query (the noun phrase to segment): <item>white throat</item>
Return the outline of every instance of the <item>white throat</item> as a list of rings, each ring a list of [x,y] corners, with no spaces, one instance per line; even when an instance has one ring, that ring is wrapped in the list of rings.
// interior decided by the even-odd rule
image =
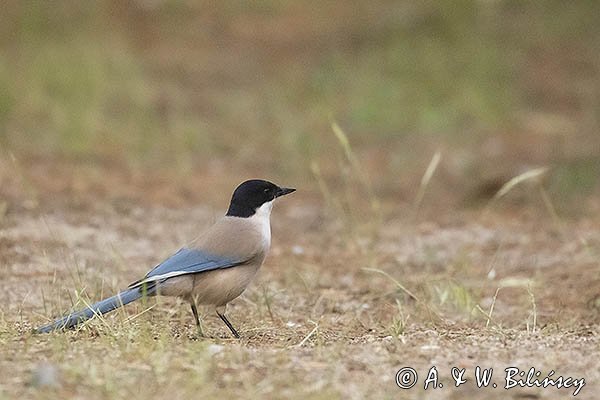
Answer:
[[[270,218],[271,212],[273,205],[273,201],[270,201],[263,204],[263,205],[256,209],[255,214],[248,218],[255,224],[259,227],[264,241],[267,247],[270,246],[271,237]]]
[[[255,214],[251,217],[265,218],[269,220],[273,205],[273,200],[270,201],[265,203],[258,208],[257,207]]]

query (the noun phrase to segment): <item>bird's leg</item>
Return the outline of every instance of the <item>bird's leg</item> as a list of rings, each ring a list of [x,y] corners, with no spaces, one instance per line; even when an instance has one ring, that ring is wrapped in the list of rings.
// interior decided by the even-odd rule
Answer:
[[[225,308],[224,306],[222,307],[218,307],[216,308],[216,312],[217,314],[230,330],[233,336],[238,339],[240,338],[240,335],[230,322],[225,315]],[[219,310],[222,309],[222,311]]]
[[[193,299],[190,301],[192,312],[194,316],[198,331],[199,335],[203,337],[204,336],[201,324],[199,317],[197,308],[194,300]]]

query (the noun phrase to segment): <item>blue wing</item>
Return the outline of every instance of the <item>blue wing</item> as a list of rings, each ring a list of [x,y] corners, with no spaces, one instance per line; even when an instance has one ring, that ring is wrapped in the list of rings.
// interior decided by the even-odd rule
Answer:
[[[143,283],[161,281],[165,279],[177,276],[202,272],[231,267],[242,263],[246,260],[239,260],[226,258],[222,256],[213,255],[198,249],[191,249],[183,248],[148,272],[144,278],[131,284],[130,287],[138,286]]]

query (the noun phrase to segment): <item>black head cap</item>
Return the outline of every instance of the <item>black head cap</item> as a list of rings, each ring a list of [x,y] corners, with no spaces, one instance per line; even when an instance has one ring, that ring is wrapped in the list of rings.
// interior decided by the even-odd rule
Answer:
[[[286,188],[280,187],[270,182],[263,180],[254,179],[246,181],[240,184],[235,190],[232,197],[227,216],[244,217],[249,217],[255,214],[257,208],[268,202],[273,200],[278,197],[294,192],[294,188]]]

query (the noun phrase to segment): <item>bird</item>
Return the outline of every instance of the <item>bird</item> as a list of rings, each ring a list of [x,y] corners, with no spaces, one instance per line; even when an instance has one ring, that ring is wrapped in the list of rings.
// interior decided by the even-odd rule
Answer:
[[[234,191],[227,212],[202,234],[152,269],[142,278],[132,283],[124,290],[115,295],[35,329],[34,333],[42,334],[58,330],[70,329],[95,316],[105,314],[144,297],[160,295],[180,297],[189,303],[199,334],[204,337],[197,308],[197,304],[214,306],[216,313],[236,339],[241,337],[225,314],[227,304],[242,294],[254,277],[266,258],[271,242],[270,216],[274,200],[294,192],[294,188],[281,187],[269,181],[258,179],[243,181]]]

